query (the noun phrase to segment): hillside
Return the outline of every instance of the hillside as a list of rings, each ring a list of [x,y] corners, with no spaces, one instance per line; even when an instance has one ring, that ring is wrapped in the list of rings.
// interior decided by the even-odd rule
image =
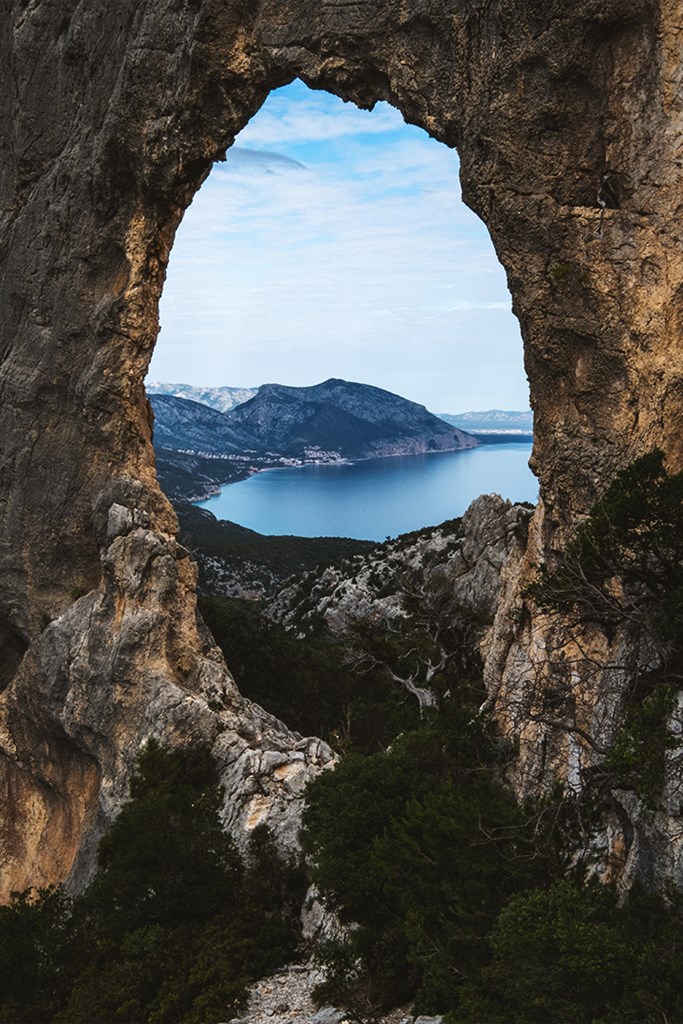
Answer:
[[[199,591],[206,596],[261,598],[273,594],[289,577],[313,570],[317,571],[336,561],[367,553],[377,546],[372,542],[346,538],[326,537],[309,538],[286,536],[266,536],[226,520],[218,520],[208,511],[183,502],[176,505],[182,544],[191,550],[199,568]]]
[[[256,449],[257,442],[244,431],[231,426],[222,412],[192,400],[167,395],[151,394],[149,398],[154,412],[154,439],[157,473],[162,489],[172,501],[200,500],[217,493],[222,485],[243,479],[256,469],[280,464]]]
[[[222,485],[239,481],[248,476],[251,471],[250,464],[241,457],[233,456],[201,455],[157,447],[155,453],[157,476],[163,491],[172,502],[199,501],[219,492]]]
[[[399,732],[419,726],[418,707],[431,702],[427,689],[410,687],[398,664],[416,679],[443,643],[453,652],[423,684],[438,686],[453,669],[474,679],[480,670],[477,649],[481,633],[490,623],[499,591],[501,567],[526,533],[531,510],[489,494],[478,499],[462,517],[406,534],[380,544],[325,538],[264,537],[228,522],[217,522],[205,510],[180,508],[181,538],[186,545],[200,545],[200,610],[230,664],[241,692],[302,733],[312,732],[343,748],[350,738],[355,750],[383,750]],[[266,601],[229,600],[230,596],[249,596],[248,582],[258,563]],[[306,561],[308,566],[278,585],[268,584],[266,570],[278,574]],[[212,576],[216,563],[223,563],[218,575]]]
[[[253,453],[263,448],[244,428],[235,428],[225,414],[193,400],[162,395],[150,395],[150,401],[155,414],[154,429],[155,446],[172,450],[215,455]]]
[[[392,393],[367,385],[332,379],[312,387],[299,388],[270,384],[263,385],[251,399],[227,412],[178,395],[150,393],[149,398],[154,414],[154,441],[159,479],[166,493],[174,500],[198,500],[212,495],[221,484],[237,481],[256,471],[277,466],[300,465],[457,450],[476,446],[479,441],[428,412],[424,407]],[[223,388],[196,390],[184,385],[168,385],[178,391],[212,393],[216,402],[218,393],[247,390]]]
[[[313,445],[342,457],[356,459],[456,450],[475,446],[477,442],[471,437],[447,424],[419,405],[387,391],[372,386],[335,379],[331,379],[318,385],[298,388],[272,384],[263,385],[254,398],[233,410],[228,416],[231,424],[244,430],[264,447],[300,456]]]
[[[481,496],[472,503],[463,517],[401,535],[337,563],[311,571],[289,582],[277,592],[268,605],[267,614],[270,619],[302,638],[316,632],[322,624],[333,634],[343,634],[359,617],[376,624],[401,617],[405,595],[417,585],[418,604],[428,601],[425,583],[436,593],[448,594],[448,602],[481,615],[481,626],[492,613],[498,594],[502,567],[521,536],[525,535],[532,506],[511,503],[494,494]]]

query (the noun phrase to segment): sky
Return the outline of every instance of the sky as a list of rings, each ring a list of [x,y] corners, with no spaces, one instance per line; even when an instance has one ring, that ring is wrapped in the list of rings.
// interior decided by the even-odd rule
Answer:
[[[400,113],[385,102],[366,112],[329,94],[310,90],[298,81],[272,93],[195,196],[177,232],[160,307],[161,330],[147,380],[208,386],[254,386],[269,382],[305,387],[335,376],[385,388],[437,411],[453,413],[492,408],[527,409],[528,389],[522,362],[522,344],[505,279],[485,226],[460,200],[457,154],[404,121]]]

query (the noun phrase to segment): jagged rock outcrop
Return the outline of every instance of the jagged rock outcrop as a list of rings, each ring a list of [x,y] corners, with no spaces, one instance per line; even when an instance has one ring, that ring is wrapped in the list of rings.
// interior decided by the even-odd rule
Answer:
[[[532,513],[530,507],[512,503],[494,494],[479,496],[461,518],[403,535],[325,568],[314,570],[281,588],[267,606],[266,613],[269,618],[303,637],[318,628],[322,619],[332,634],[343,635],[358,618],[368,621],[400,619],[406,615],[404,597],[413,585],[448,588],[448,607],[475,614],[482,624],[493,622],[498,605],[502,570],[513,554],[519,555],[525,550],[528,525]],[[488,630],[482,644],[486,650]]]
[[[61,877],[79,889],[92,872],[95,843],[127,796],[127,784],[139,749],[151,735],[170,745],[197,741],[209,746],[217,762],[224,790],[223,821],[238,841],[266,820],[284,851],[297,852],[302,790],[309,776],[332,762],[331,750],[320,740],[303,738],[239,695],[220,654],[194,611],[196,568],[178,542],[150,529],[148,515],[114,504],[108,511],[100,587],[80,597],[46,627],[28,653],[3,705],[0,736],[5,757],[2,886],[41,885]],[[179,596],[187,607],[178,609]]]
[[[365,107],[386,98],[435,138],[459,149],[464,199],[485,219],[504,267],[523,332],[536,431],[534,463],[542,489],[528,553],[508,566],[489,664],[489,683],[500,694],[526,685],[563,623],[509,618],[535,562],[568,532],[616,470],[658,444],[673,470],[683,468],[683,390],[678,350],[683,313],[680,9],[679,0],[368,0],[359,4],[297,0],[155,0],[154,4],[8,0],[0,24],[0,260],[0,437],[0,646],[3,890],[86,871],[94,838],[124,789],[133,749],[150,729],[181,742],[199,729],[218,730],[224,711],[212,711],[202,693],[209,676],[220,694],[234,691],[196,620],[193,573],[174,542],[175,516],[155,481],[150,415],[142,384],[158,331],[158,302],[174,232],[192,195],[272,89],[297,77]],[[271,721],[267,732],[249,725],[244,749],[292,748],[292,737]],[[109,516],[135,525],[108,537]],[[229,718],[236,737],[245,729],[240,708]],[[541,742],[515,725],[532,755]]]

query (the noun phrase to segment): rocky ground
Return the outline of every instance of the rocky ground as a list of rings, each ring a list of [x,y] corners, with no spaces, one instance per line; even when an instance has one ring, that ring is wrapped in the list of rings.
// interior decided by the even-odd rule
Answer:
[[[332,634],[343,634],[348,625],[359,618],[384,620],[403,616],[404,594],[416,585],[429,585],[435,590],[447,583],[455,603],[491,619],[494,613],[499,592],[501,569],[515,545],[525,538],[531,511],[525,504],[512,504],[496,495],[482,495],[473,502],[462,518],[403,535],[332,565],[313,570],[285,584],[270,601],[266,613],[269,618],[304,638],[323,620]]]
[[[273,975],[256,983],[252,988],[248,1008],[243,1017],[231,1020],[228,1024],[342,1024],[347,1021],[351,1024],[357,1024],[358,1018],[341,1009],[329,1006],[317,1008],[312,1000],[312,991],[322,980],[322,974],[310,963],[292,965]],[[404,1006],[377,1020],[373,1024],[441,1024],[442,1017],[413,1017]]]

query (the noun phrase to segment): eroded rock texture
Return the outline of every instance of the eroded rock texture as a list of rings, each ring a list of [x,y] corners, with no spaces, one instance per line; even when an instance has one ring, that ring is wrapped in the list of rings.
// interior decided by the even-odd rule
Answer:
[[[272,89],[298,76],[364,107],[386,98],[437,139],[460,150],[464,197],[489,225],[522,326],[537,431],[534,458],[542,493],[529,554],[509,570],[490,663],[490,683],[500,695],[521,684],[545,634],[561,627],[540,622],[531,637],[509,617],[531,564],[570,528],[615,471],[658,443],[674,469],[683,468],[680,425],[683,390],[677,356],[682,318],[680,4],[673,0],[248,0],[120,0],[111,6],[86,0],[6,0],[0,22],[0,259],[0,389],[0,609],[4,889],[86,873],[94,838],[121,798],[134,750],[149,732],[178,739],[204,734],[229,763],[283,755],[245,814],[278,819],[278,792],[329,756],[314,744],[287,755],[300,741],[242,702],[195,616],[194,571],[175,541],[175,517],[155,480],[149,411],[142,384],[157,332],[157,305],[174,230],[198,186]]]

